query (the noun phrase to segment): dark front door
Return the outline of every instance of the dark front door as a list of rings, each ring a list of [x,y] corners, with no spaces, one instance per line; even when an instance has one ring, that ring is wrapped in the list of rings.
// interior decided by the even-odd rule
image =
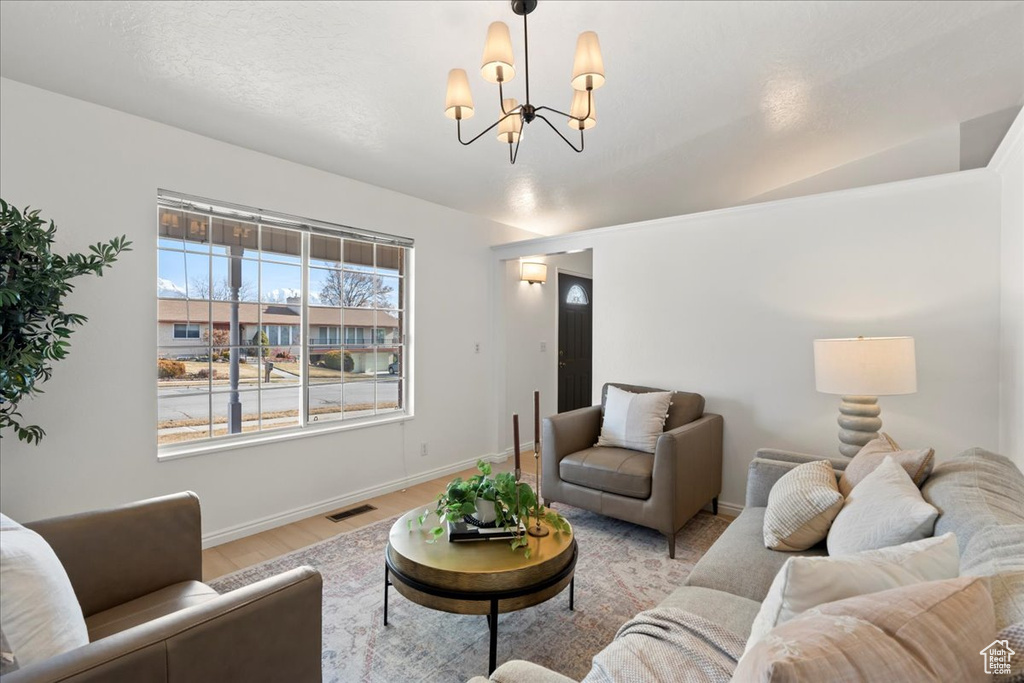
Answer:
[[[592,279],[558,273],[559,301],[558,348],[558,413],[592,405],[592,327],[593,295]]]

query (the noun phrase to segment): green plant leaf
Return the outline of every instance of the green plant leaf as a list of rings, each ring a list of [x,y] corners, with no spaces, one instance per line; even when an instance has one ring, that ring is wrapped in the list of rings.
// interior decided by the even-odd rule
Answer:
[[[21,401],[42,393],[36,384],[49,380],[52,375],[52,362],[66,358],[71,348],[69,341],[75,327],[87,321],[85,316],[63,310],[64,299],[74,288],[72,279],[84,274],[102,275],[132,243],[124,235],[89,247],[90,255],[74,253],[63,256],[52,252],[57,226],[40,218],[40,212],[27,207],[22,211],[0,198],[0,369],[0,440],[9,426],[19,439],[31,444],[38,444],[46,433],[39,425],[25,425],[17,408]]]

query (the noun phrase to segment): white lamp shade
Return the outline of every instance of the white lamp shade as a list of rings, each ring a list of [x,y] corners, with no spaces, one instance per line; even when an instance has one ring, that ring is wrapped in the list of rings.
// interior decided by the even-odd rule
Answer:
[[[517,142],[521,134],[522,126],[522,116],[518,112],[502,119],[498,126],[499,133],[497,139],[502,142],[513,144]],[[517,100],[513,98],[507,98],[503,100],[503,108],[505,112],[510,112],[518,106]]]
[[[474,113],[472,97],[466,71],[462,69],[453,69],[449,72],[447,85],[445,109],[445,114],[448,118],[457,119],[467,119],[472,117]]]
[[[573,68],[571,85],[574,89],[584,91],[588,89],[588,84],[593,90],[601,87],[605,81],[603,62],[597,35],[594,31],[587,31],[580,34],[578,38]]]
[[[814,353],[816,390],[823,393],[853,396],[873,396],[910,394],[917,392],[915,345],[913,337],[893,337],[865,338],[861,337],[852,339],[814,339]]]
[[[592,128],[596,125],[596,103],[594,102],[593,93],[585,91],[574,91],[573,98],[570,109],[570,116],[574,117],[567,120],[570,127],[577,130],[584,130]],[[578,120],[586,116],[585,121]]]
[[[481,74],[486,81],[493,83],[506,83],[512,80],[515,74],[512,48],[509,29],[504,22],[492,22],[488,29],[481,65]]]
[[[547,265],[544,263],[528,262],[521,262],[521,281],[532,283],[545,283],[547,278]]]

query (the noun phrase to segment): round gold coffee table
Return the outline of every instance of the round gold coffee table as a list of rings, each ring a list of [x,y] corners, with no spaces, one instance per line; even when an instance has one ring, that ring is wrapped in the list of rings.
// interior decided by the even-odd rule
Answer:
[[[453,613],[487,615],[490,632],[489,674],[495,670],[498,614],[515,611],[544,602],[569,587],[569,610],[574,608],[574,573],[577,557],[577,545],[572,533],[558,533],[549,527],[549,535],[539,538],[528,536],[531,557],[526,559],[522,550],[512,551],[507,540],[448,542],[446,534],[431,544],[429,530],[440,523],[432,512],[421,527],[416,520],[424,508],[416,508],[398,519],[391,529],[385,555],[384,624],[388,624],[388,588],[392,586],[407,599],[426,607]]]

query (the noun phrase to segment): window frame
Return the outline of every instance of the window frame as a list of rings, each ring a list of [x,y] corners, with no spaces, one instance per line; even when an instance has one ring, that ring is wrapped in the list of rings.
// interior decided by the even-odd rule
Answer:
[[[260,226],[283,228],[300,233],[301,253],[298,264],[301,272],[301,316],[296,340],[296,326],[279,325],[278,333],[287,326],[291,343],[283,346],[299,347],[302,355],[301,374],[296,385],[300,393],[298,425],[264,429],[262,403],[264,388],[258,390],[260,419],[257,431],[215,435],[212,408],[210,415],[210,431],[206,436],[179,443],[159,444],[160,421],[157,425],[157,460],[170,460],[265,443],[302,438],[411,420],[415,417],[413,367],[414,241],[408,238],[354,229],[342,226],[159,190],[157,203],[158,251],[169,249],[161,242],[159,217],[164,210],[204,214],[209,217],[248,221]],[[344,385],[354,382],[341,373],[337,383],[310,381],[310,359],[315,347],[331,346],[344,351],[344,306],[339,303],[339,326],[327,326],[327,342],[323,343],[318,327],[310,325],[310,275],[321,263],[310,253],[314,235],[340,239],[343,251],[346,239],[372,245],[373,262],[370,271],[375,277],[398,278],[397,309],[372,307],[370,311],[398,311],[402,317],[402,336],[393,344],[375,344],[374,327],[363,344],[376,361],[379,347],[389,349],[400,358],[399,373],[394,375],[374,373],[368,381],[373,384],[372,415],[345,418]],[[326,419],[310,414],[310,392],[316,386],[337,386],[343,397],[336,412]],[[379,387],[380,383],[395,384],[402,407],[391,410],[380,408]],[[378,261],[381,246],[402,248],[400,274],[391,270],[392,259]],[[256,329],[264,331],[274,323],[263,323],[263,293],[258,290],[255,305],[261,310]],[[196,325],[198,337],[174,337],[175,341],[202,341],[202,324],[190,322],[186,326]],[[205,394],[213,398],[224,393],[211,383]],[[336,269],[344,273],[345,258],[343,253]],[[264,255],[262,242],[255,257],[262,262]],[[157,356],[163,351],[158,338]],[[205,301],[185,296],[187,301]],[[207,294],[211,306],[216,299]],[[338,338],[332,341],[331,329]],[[174,297],[161,297],[158,291],[157,300]],[[263,283],[257,280],[257,291]]]

